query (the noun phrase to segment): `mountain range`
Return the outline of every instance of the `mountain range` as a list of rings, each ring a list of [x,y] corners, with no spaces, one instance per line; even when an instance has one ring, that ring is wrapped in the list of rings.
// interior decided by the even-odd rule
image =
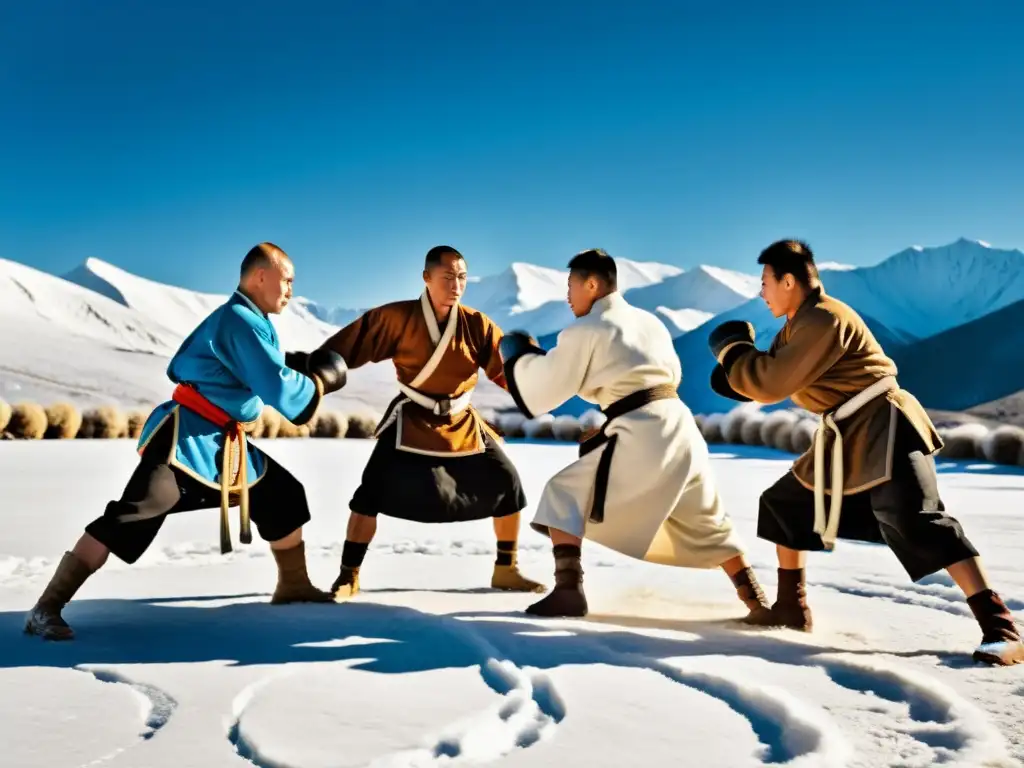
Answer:
[[[60,277],[0,258],[0,397],[7,400],[32,399],[45,403],[60,399],[85,405],[113,401],[129,406],[155,403],[167,397],[166,363],[186,334],[228,295],[202,293],[150,280],[91,257]],[[962,239],[941,247],[910,247],[866,268],[828,262],[820,267],[826,291],[857,309],[900,368],[899,380],[930,408],[960,412],[1024,390],[1024,354],[1018,341],[1024,310],[1024,252],[998,249],[980,241]],[[783,323],[770,315],[758,295],[761,277],[706,265],[685,269],[665,263],[617,259],[620,289],[629,302],[655,313],[671,332],[683,369],[682,396],[696,413],[727,411],[736,404],[711,392],[707,384],[713,364],[705,341],[715,324],[734,318],[749,320],[757,331],[757,344],[764,349]],[[548,347],[573,319],[566,302],[566,271],[517,261],[498,274],[472,278],[463,301],[487,313],[504,330],[526,329]],[[274,321],[286,349],[310,349],[363,311],[329,306],[298,296]],[[339,408],[361,407],[379,412],[394,394],[392,365],[383,362],[354,371],[346,390],[331,396]],[[512,407],[507,393],[483,380],[474,399],[482,408]],[[573,413],[592,406],[575,399],[557,412]]]

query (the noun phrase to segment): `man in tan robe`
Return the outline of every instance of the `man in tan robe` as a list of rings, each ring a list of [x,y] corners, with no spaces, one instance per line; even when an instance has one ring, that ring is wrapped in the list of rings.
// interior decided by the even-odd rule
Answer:
[[[396,368],[398,393],[375,430],[376,444],[350,503],[350,515],[339,575],[333,586],[335,600],[345,600],[359,591],[359,573],[379,514],[425,523],[448,523],[493,518],[498,550],[491,580],[491,588],[542,593],[544,586],[521,575],[516,561],[521,509],[527,504],[518,473],[502,449],[498,437],[470,403],[480,368],[496,384],[506,387],[498,347],[503,332],[485,314],[460,303],[468,279],[465,258],[451,246],[437,246],[427,253],[423,274],[425,288],[419,299],[394,302],[372,309],[325,341],[321,348],[341,354],[350,370],[371,362],[391,360]]]
[[[806,551],[831,550],[838,538],[888,544],[914,582],[944,568],[962,589],[983,633],[973,658],[989,664],[1009,664],[1024,660],[1024,645],[1007,607],[987,583],[977,552],[956,520],[945,513],[938,491],[933,455],[943,445],[922,405],[896,382],[897,369],[855,310],[824,292],[808,245],[788,239],[773,244],[761,253],[763,298],[774,316],[788,318],[767,352],[756,350],[752,325],[729,320],[712,331],[708,342],[719,364],[711,377],[714,390],[738,400],[778,403],[786,399],[822,417],[811,449],[796,460],[791,471],[761,495],[757,536],[776,543],[779,561],[778,597],[769,614],[751,617],[751,623],[811,630],[813,620],[806,602],[805,575]]]
[[[554,548],[556,586],[550,594],[527,609],[530,614],[546,616],[584,616],[588,608],[582,585],[581,546],[583,537],[631,557],[655,563],[698,569],[723,568],[750,612],[766,612],[769,606],[744,556],[742,544],[725,511],[712,475],[707,446],[687,406],[677,396],[682,371],[669,333],[657,316],[629,304],[617,290],[616,262],[604,251],[592,250],[580,253],[569,262],[568,299],[577,320],[559,334],[556,346],[546,353],[525,333],[509,333],[502,343],[506,380],[519,409],[529,417],[549,411],[577,395],[600,406],[607,419],[599,432],[582,443],[579,459],[554,475],[545,486],[532,526],[551,537]]]

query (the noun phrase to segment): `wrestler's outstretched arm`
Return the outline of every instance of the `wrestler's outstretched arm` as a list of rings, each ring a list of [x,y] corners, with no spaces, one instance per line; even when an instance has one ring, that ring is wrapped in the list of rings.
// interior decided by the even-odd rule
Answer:
[[[312,417],[324,394],[340,388],[345,384],[345,363],[339,356],[329,357],[322,354],[315,358],[312,354],[307,362],[308,373],[299,372],[286,365],[284,355],[264,329],[249,321],[243,309],[231,308],[224,314],[213,343],[213,350],[220,361],[264,402],[277,410],[290,421],[297,424],[305,423]]]
[[[816,312],[801,320],[794,328],[788,342],[768,352],[759,351],[754,345],[754,332],[751,324],[740,321],[729,321],[716,327],[709,336],[709,347],[724,370],[729,384],[735,392],[752,400],[768,404],[782,402],[819,379],[826,372],[844,355],[848,341],[843,338],[837,318],[825,312]]]
[[[526,332],[512,331],[501,340],[501,352],[509,391],[521,412],[529,418],[551,411],[578,394],[583,385],[592,355],[594,337],[583,325],[569,326],[559,333],[555,347],[545,352]]]

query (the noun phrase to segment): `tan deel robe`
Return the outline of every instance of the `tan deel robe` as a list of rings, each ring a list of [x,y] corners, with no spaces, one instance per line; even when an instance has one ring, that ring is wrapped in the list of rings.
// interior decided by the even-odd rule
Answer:
[[[841,487],[844,495],[862,492],[891,479],[896,418],[906,418],[921,438],[921,452],[927,457],[942,447],[942,441],[919,401],[895,383],[896,367],[854,309],[818,289],[811,292],[800,308],[778,333],[767,352],[758,351],[752,344],[740,344],[719,356],[726,364],[729,382],[735,391],[761,403],[777,403],[789,398],[800,407],[819,415],[832,415],[846,403],[861,406],[845,419],[841,411],[835,425],[842,437]],[[833,428],[820,425],[815,440],[821,440],[820,467],[825,493],[831,493],[833,444],[837,436]],[[813,491],[815,487],[815,445],[795,461],[792,471],[801,484]]]
[[[741,553],[743,548],[719,497],[710,464],[707,446],[687,406],[676,397],[655,401],[609,421],[605,432],[616,439],[607,482],[603,522],[590,521],[599,463],[609,444],[590,451],[554,475],[545,485],[532,525],[538,529],[552,528],[585,538],[637,559],[683,567],[712,568]],[[681,376],[680,364],[667,329],[655,315],[632,306],[617,292],[597,301],[591,312],[560,333],[556,346],[545,354],[525,354],[513,364],[509,386],[533,415],[548,412],[576,395],[604,409],[633,392],[665,384],[677,389]]]
[[[502,331],[483,313],[460,304],[451,311],[443,327],[439,327],[425,291],[419,299],[395,302],[370,310],[335,334],[322,344],[342,355],[351,370],[371,362],[393,361],[400,391],[390,405],[377,429],[378,434],[397,420],[396,447],[400,450],[429,455],[448,456],[469,455],[484,452],[483,429],[496,437],[469,402],[481,369],[499,386],[506,387],[498,345],[502,337]],[[446,402],[451,412],[444,413]]]

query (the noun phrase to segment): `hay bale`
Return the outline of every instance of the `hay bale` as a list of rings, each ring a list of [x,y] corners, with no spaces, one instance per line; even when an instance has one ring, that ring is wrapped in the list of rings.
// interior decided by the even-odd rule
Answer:
[[[29,402],[21,402],[13,406],[10,418],[5,431],[15,439],[43,439],[47,428],[47,414],[41,405]]]
[[[524,434],[527,438],[534,439],[549,439],[553,438],[552,426],[554,418],[551,414],[545,413],[531,419],[526,420],[523,425]]]
[[[551,428],[554,439],[567,442],[579,442],[583,432],[582,428],[579,421],[576,417],[569,415],[562,415],[554,418]]]
[[[967,460],[983,458],[982,444],[990,430],[984,425],[979,423],[964,423],[947,430],[940,430],[940,436],[944,440],[944,445],[937,454],[943,458]]]
[[[116,407],[109,404],[88,410],[83,414],[81,426],[77,434],[78,439],[115,439],[128,436],[128,426],[127,417]]]
[[[584,432],[598,429],[604,424],[607,419],[605,415],[598,409],[591,408],[585,411],[580,415],[579,419],[580,427]]]
[[[309,437],[310,433],[310,428],[307,424],[297,425],[281,415],[279,422],[277,437],[281,439],[289,439]]]
[[[138,440],[141,435],[144,426],[150,415],[152,414],[153,408],[144,410],[142,409],[133,409],[127,413],[127,437]]]
[[[372,438],[380,418],[371,413],[363,412],[363,413],[348,414],[348,425],[346,437],[360,439],[368,439]]]
[[[740,440],[743,444],[755,446],[760,446],[764,444],[761,439],[761,430],[767,416],[762,411],[746,414],[740,428]]]
[[[345,437],[348,429],[348,418],[342,413],[335,411],[327,411],[318,415],[311,433],[312,436],[318,438],[341,438]]]
[[[527,418],[521,413],[517,411],[508,411],[497,415],[497,423],[503,435],[507,437],[518,438],[525,436],[524,426]]]
[[[44,439],[73,439],[77,436],[82,423],[82,416],[76,407],[69,403],[54,403],[45,409],[47,424]]]
[[[742,443],[742,431],[744,423],[750,418],[753,413],[760,413],[761,404],[753,403],[744,403],[732,409],[723,416],[721,426],[723,442],[733,444]]]
[[[3,433],[8,424],[12,414],[12,410],[10,405],[1,399],[0,400],[0,433]]]
[[[724,415],[720,413],[714,413],[707,416],[703,423],[702,434],[706,442],[710,444],[723,442],[722,423]]]
[[[1009,465],[1019,465],[1024,447],[1024,429],[1014,425],[1001,425],[990,431],[981,439],[980,446],[982,455],[986,460],[996,464]]]
[[[793,427],[790,436],[790,452],[801,455],[809,450],[813,443],[814,437],[818,424],[815,419],[800,419]]]
[[[791,410],[779,410],[767,414],[760,426],[760,434],[761,444],[767,447],[777,448],[783,441],[780,437],[780,431],[785,433],[784,443],[787,447],[779,450],[789,450],[789,437],[793,427],[799,418],[797,414]]]

